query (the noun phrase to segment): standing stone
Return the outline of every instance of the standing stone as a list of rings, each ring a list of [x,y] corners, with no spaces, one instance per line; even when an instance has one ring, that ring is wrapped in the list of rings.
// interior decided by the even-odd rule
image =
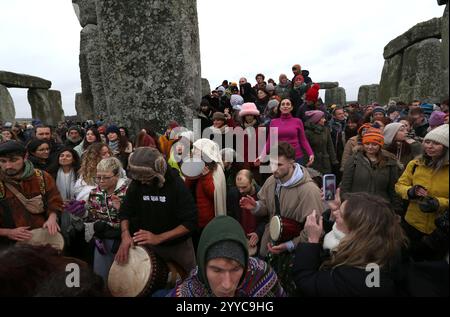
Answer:
[[[383,104],[387,104],[389,100],[392,96],[398,96],[398,86],[401,79],[402,73],[402,54],[398,54],[386,60],[385,61],[382,72],[379,88],[378,103]],[[404,100],[404,102],[408,102],[408,100]]]
[[[44,89],[38,89],[32,88],[28,90],[28,100],[31,106],[32,113],[32,117],[36,119],[40,119],[43,123],[48,125],[55,126],[61,121],[65,119],[64,118],[63,112],[61,117],[62,108],[61,103],[61,96],[59,91],[51,91]]]
[[[78,19],[81,26],[84,27],[89,24],[97,24],[96,8],[95,4],[95,0],[72,0],[73,6]]]
[[[8,121],[13,122],[15,119],[15,110],[13,100],[8,90],[5,86],[1,85],[0,86],[0,120],[4,122]]]
[[[56,90],[48,90],[48,95],[51,112],[50,115],[51,118],[51,122],[56,122],[55,125],[65,120],[64,111],[62,105],[62,100],[60,91]]]
[[[80,36],[80,53],[79,60],[84,109],[86,109],[86,114],[92,114],[92,117],[85,119],[96,119],[93,114],[97,114],[98,117],[105,117],[108,112],[106,101],[104,84],[102,75],[100,54],[98,44],[98,27],[92,24],[88,24],[82,30]]]
[[[320,89],[331,89],[339,87],[339,83],[337,82],[318,82],[318,83],[320,87]]]
[[[88,120],[93,120],[95,117],[91,107],[88,104],[85,98],[85,97],[86,96],[81,93],[76,93],[75,98],[75,106],[77,114],[79,120],[83,121]]]
[[[448,1],[442,19],[442,34],[441,61],[442,69],[441,90],[441,94],[440,96],[442,101],[449,98],[449,14]]]
[[[199,105],[201,91],[199,35],[196,0],[150,0],[146,1],[136,0],[123,1],[107,0],[97,0],[97,23],[99,27],[99,46],[101,54],[101,66],[109,121],[136,129],[145,124],[149,124],[162,130],[169,119],[175,119],[190,129],[192,125],[193,110]]]
[[[366,85],[360,86],[358,93],[358,103],[362,105],[366,105],[370,104],[374,102],[378,102],[379,85],[377,84],[374,84],[370,85]]]
[[[345,89],[341,87],[331,89],[327,89],[325,93],[325,103],[328,105],[335,104],[339,106],[345,106],[346,104],[346,94]]]
[[[201,95],[202,97],[210,94],[211,92],[210,84],[208,80],[205,78],[201,78],[202,93]]]
[[[425,102],[435,103],[440,102],[441,90],[441,43],[439,39],[427,39],[407,48],[403,55],[403,64],[401,73],[401,77],[398,88],[398,95],[392,96],[399,96],[401,100],[408,102],[414,99],[418,99]]]

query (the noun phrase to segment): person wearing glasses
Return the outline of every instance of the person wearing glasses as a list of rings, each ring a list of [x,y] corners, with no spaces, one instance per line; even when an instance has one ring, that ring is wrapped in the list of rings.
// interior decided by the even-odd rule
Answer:
[[[33,139],[27,144],[28,160],[31,161],[34,167],[45,171],[49,168],[51,147],[49,141],[36,139]]]
[[[122,166],[119,160],[113,156],[100,161],[97,165],[97,170],[95,180],[97,187],[91,191],[88,199],[86,203],[86,208],[88,214],[85,220],[86,231],[85,238],[89,238],[89,236],[93,236],[95,246],[94,251],[94,272],[99,275],[106,281],[109,270],[114,260],[115,254],[120,244],[120,239],[121,233],[120,229],[119,210],[126,192],[129,182],[124,173],[121,173]]]

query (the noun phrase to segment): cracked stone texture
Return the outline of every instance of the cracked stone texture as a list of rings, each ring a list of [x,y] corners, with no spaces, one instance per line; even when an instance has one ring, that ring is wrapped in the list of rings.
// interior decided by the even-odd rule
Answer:
[[[13,100],[7,88],[7,87],[4,86],[0,84],[0,120],[4,122],[8,121],[13,122],[15,119],[15,109]]]
[[[346,92],[344,88],[342,87],[335,87],[337,88],[327,89],[325,92],[325,103],[328,105],[335,104],[339,106],[345,106],[346,104]]]
[[[370,104],[374,102],[378,102],[379,85],[377,84],[374,84],[370,85],[364,85],[360,86],[358,93],[358,103],[362,105],[366,105]]]

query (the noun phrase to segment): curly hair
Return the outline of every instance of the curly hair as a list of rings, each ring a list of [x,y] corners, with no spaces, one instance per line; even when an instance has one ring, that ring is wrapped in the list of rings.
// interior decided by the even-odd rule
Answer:
[[[105,147],[107,147],[111,158],[113,154],[111,150],[106,144],[102,143],[94,143],[88,147],[82,158],[81,166],[78,173],[83,180],[89,185],[95,185],[95,181],[94,179],[96,175],[97,168],[97,164],[102,160],[101,150]]]

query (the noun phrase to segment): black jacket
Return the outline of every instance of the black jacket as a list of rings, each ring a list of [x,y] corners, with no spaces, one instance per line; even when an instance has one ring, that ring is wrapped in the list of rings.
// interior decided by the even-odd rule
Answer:
[[[379,287],[368,287],[366,284],[366,279],[372,280],[369,275],[375,271],[366,271],[366,269],[347,266],[343,266],[332,269],[319,270],[321,263],[320,250],[321,252],[321,245],[312,243],[300,243],[297,247],[295,255],[294,267],[293,271],[294,281],[300,294],[307,296],[343,297],[378,297],[383,296],[390,297],[398,295],[394,280],[390,273],[380,270]]]
[[[197,209],[191,194],[176,171],[169,167],[165,175],[166,182],[163,187],[159,188],[154,185],[145,185],[137,181],[133,181],[129,186],[125,197],[120,209],[119,216],[121,220],[130,220],[130,233],[132,234],[140,229],[146,230],[156,234],[160,234],[171,230],[182,224],[192,232],[197,227]],[[164,243],[161,245],[172,245],[187,239],[191,235],[187,235]]]

